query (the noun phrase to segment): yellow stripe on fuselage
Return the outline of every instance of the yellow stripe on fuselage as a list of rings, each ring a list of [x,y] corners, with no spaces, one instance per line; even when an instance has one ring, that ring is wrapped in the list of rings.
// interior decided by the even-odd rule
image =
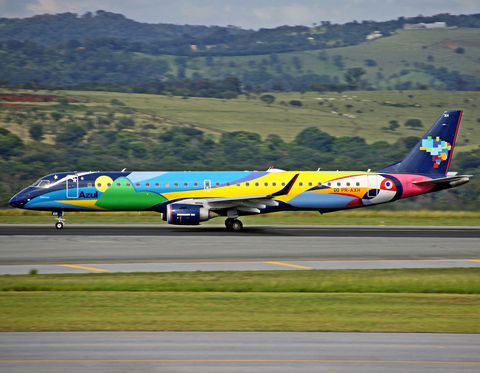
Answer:
[[[106,210],[95,205],[96,201],[97,202],[96,198],[95,200],[85,200],[74,199],[70,200],[59,200],[55,202],[61,203],[68,204],[79,207],[89,208],[97,210]]]
[[[238,187],[236,183],[229,186],[215,187],[216,182],[212,173],[211,184],[212,186],[210,192],[203,189],[174,192],[175,187],[170,185],[171,192],[164,192],[161,194],[169,200],[175,200],[193,198],[234,197],[238,197],[262,195],[269,195],[284,189],[283,182],[286,186],[298,173],[298,177],[288,194],[276,197],[274,199],[284,202],[316,186],[320,183],[324,184],[330,181],[353,176],[365,176],[367,173],[355,172],[284,172],[280,173],[270,173],[244,183],[243,181]],[[360,198],[367,192],[368,188],[354,188],[360,190],[352,191],[353,187],[350,190],[338,193],[356,196]],[[333,185],[327,189],[319,190],[315,192],[328,193],[332,193],[335,186]],[[198,180],[199,183],[203,184],[203,180]]]

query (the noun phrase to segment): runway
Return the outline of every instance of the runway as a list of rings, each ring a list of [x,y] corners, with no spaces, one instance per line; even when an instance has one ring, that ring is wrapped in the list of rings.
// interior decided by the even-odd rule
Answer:
[[[478,372],[480,368],[480,334],[353,333],[281,332],[54,332],[27,333],[0,333],[0,371],[13,373],[30,371],[55,373],[60,372],[110,371],[121,372],[193,372],[204,373],[227,372],[364,372],[450,372],[454,371]]]
[[[480,227],[451,227],[423,226],[419,227],[411,226],[325,226],[303,225],[257,225],[247,226],[240,232],[230,232],[222,225],[177,226],[171,225],[67,225],[64,229],[58,230],[51,225],[31,225],[25,224],[17,225],[1,224],[0,229],[0,236],[14,236],[18,235],[25,236],[52,236],[56,237],[67,236],[137,236],[148,237],[152,236],[163,237],[183,237],[187,236],[216,237],[385,237],[407,237],[425,238],[429,237],[446,238],[480,238]]]
[[[295,262],[353,261],[458,260],[480,260],[480,228],[387,227],[275,226],[253,226],[240,233],[229,232],[224,228],[217,226],[184,227],[158,226],[69,226],[59,231],[51,226],[1,225],[0,230],[0,265],[48,265],[71,264],[180,263]]]

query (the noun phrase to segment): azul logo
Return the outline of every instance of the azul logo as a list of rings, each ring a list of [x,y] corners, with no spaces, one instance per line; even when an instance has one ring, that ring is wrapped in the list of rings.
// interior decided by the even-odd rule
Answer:
[[[98,191],[97,191],[93,193],[86,193],[82,191],[82,193],[81,191],[78,198],[93,198],[91,199],[95,198],[98,198]]]
[[[422,144],[419,149],[426,151],[432,156],[432,160],[434,163],[434,168],[439,168],[441,162],[447,160],[450,149],[451,151],[451,146],[448,142],[441,140],[438,136],[434,139],[430,136],[428,136],[427,139],[422,139]]]

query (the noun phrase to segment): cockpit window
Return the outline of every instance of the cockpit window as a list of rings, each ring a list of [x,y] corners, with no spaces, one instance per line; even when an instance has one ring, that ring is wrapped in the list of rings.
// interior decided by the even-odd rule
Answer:
[[[48,188],[50,186],[50,182],[49,180],[45,180],[39,179],[41,180],[38,180],[31,186],[43,188]]]

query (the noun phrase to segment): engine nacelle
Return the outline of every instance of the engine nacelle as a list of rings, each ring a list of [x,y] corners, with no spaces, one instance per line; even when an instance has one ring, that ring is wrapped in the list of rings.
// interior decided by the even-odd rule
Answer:
[[[168,204],[167,207],[167,221],[169,224],[184,225],[198,225],[201,221],[205,221],[210,218],[208,209],[200,206],[187,204]]]

